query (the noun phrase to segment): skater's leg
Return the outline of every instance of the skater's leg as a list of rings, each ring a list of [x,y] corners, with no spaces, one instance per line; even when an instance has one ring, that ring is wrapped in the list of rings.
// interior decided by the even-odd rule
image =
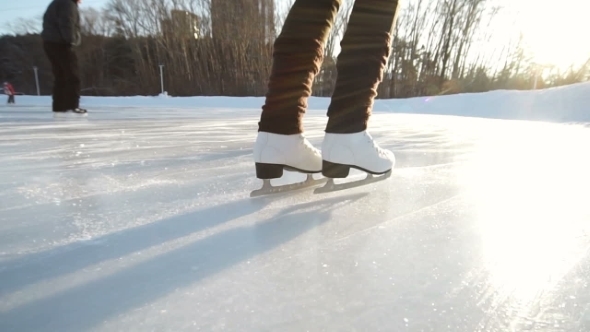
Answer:
[[[356,133],[367,129],[367,123],[370,116],[374,100],[377,95],[377,88],[383,78],[383,71],[387,63],[390,53],[393,29],[398,12],[398,0],[356,0],[349,21],[347,29],[341,43],[341,51],[337,60],[337,69],[338,75],[335,88],[327,114],[329,119],[326,129],[327,133]]]
[[[280,34],[274,44],[273,62],[266,97],[259,124],[259,131],[286,135],[302,133],[303,129],[301,121],[307,107],[307,99],[311,94],[313,79],[320,69],[326,41],[334,22],[342,0],[296,0],[287,17]]]
[[[80,96],[81,84],[79,76],[79,68],[78,59],[76,54],[72,48],[68,47],[63,50],[63,68],[65,69],[64,73],[65,87],[65,105],[66,109],[71,110],[79,108],[79,102]]]
[[[296,0],[287,17],[281,32],[274,45],[273,62],[265,103],[262,109],[258,133],[254,148],[254,156],[257,178],[268,179],[281,177],[285,167],[308,173],[317,173],[321,171],[322,160],[320,151],[311,145],[303,134],[302,119],[307,107],[307,99],[311,94],[313,80],[321,65],[325,45],[342,0]]]
[[[54,76],[52,91],[52,108],[53,112],[62,112],[67,110],[65,103],[65,86],[66,82],[64,72],[65,74],[65,69],[63,65],[63,51],[59,49],[64,47],[55,43],[50,43],[44,42],[44,50],[52,68],[53,78]]]
[[[342,50],[338,57],[337,67],[338,75],[334,93],[327,114],[329,118],[326,128],[326,133],[322,147],[323,168],[322,172],[326,177],[339,178],[348,176],[350,167],[358,168],[369,173],[378,174],[389,172],[393,167],[395,160],[393,153],[380,148],[367,131],[367,127],[378,85],[381,81],[390,53],[393,29],[398,12],[398,0],[357,0],[354,5],[345,34],[341,43]]]

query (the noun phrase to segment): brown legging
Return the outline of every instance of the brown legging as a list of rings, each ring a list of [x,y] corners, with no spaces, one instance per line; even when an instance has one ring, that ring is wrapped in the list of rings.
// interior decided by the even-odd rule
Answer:
[[[274,44],[273,63],[268,89],[259,124],[259,131],[263,131],[281,134],[295,134],[303,132],[302,120],[307,108],[307,99],[311,94],[313,81],[321,66],[325,44],[333,25],[342,0],[296,0],[287,17],[281,32]],[[390,53],[393,30],[398,11],[398,0],[356,0],[350,16],[347,29],[341,42],[341,51],[337,59],[337,81],[327,113],[329,118],[325,131],[331,133],[352,133],[366,130],[377,88],[383,77],[383,71]]]

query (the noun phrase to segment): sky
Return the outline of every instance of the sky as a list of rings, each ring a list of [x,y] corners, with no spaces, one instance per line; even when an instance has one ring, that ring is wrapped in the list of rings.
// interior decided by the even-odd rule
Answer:
[[[2,0],[2,6],[0,6],[0,33],[6,32],[6,25],[18,18],[28,18],[41,17],[51,0],[18,0],[14,1]],[[83,0],[81,8],[88,7],[101,7],[109,1],[107,0]]]
[[[587,20],[587,15],[590,10],[590,4],[584,1],[576,0],[561,0],[557,2],[550,0],[488,0],[504,7],[502,21],[506,23],[499,26],[495,32],[497,36],[493,46],[487,45],[492,49],[506,41],[505,35],[514,35],[515,29],[521,30],[531,53],[539,64],[554,64],[560,67],[567,67],[570,63],[579,64],[584,63],[590,56],[590,43],[585,42],[584,31],[590,31],[590,20]],[[7,33],[7,24],[18,18],[29,18],[40,17],[51,0],[25,0],[11,1],[3,0],[4,5],[0,7],[0,33]],[[99,8],[105,5],[109,0],[83,0],[81,8],[95,7]],[[414,0],[402,0],[402,6],[409,3]],[[277,0],[282,3],[291,3],[293,0]]]
[[[573,0],[495,0],[505,7],[503,19],[507,24],[507,31],[513,30],[522,31],[525,41],[534,56],[537,63],[541,65],[548,64],[554,64],[560,67],[565,67],[572,63],[582,64],[590,58],[590,45],[587,41],[586,35],[590,28],[590,22],[587,17],[590,10],[590,5],[587,1]]]

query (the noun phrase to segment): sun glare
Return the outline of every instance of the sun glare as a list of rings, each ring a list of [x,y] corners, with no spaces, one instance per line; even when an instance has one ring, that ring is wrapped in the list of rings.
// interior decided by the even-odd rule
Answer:
[[[564,0],[557,2],[545,0],[541,1],[523,0],[515,1],[503,2],[512,9],[507,12],[515,18],[516,28],[522,32],[527,50],[537,64],[545,66],[555,66],[561,70],[566,70],[571,66],[578,67],[590,59],[590,46],[585,39],[586,31],[590,31],[590,24],[587,18],[587,14],[590,10],[590,3],[576,0]]]
[[[580,155],[580,146],[567,146],[573,135],[579,135],[575,130],[563,129],[559,131],[549,125],[515,126],[501,134],[483,140],[476,150],[473,160],[462,173],[470,194],[469,198],[476,207],[477,213],[475,221],[479,230],[483,259],[490,277],[489,283],[500,297],[509,297],[524,308],[534,302],[540,291],[552,291],[567,272],[585,255],[588,248],[587,239],[582,235],[590,229],[587,221],[588,215],[584,207],[585,192],[576,193],[590,184],[586,169],[590,164],[590,157]],[[562,172],[564,162],[571,163],[566,174]],[[588,137],[584,131],[579,133],[580,142]]]

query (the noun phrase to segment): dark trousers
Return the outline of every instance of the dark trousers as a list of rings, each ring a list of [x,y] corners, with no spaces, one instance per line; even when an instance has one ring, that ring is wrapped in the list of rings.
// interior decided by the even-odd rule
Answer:
[[[52,107],[53,111],[64,111],[74,109],[79,107],[80,91],[81,87],[80,83],[79,72],[78,59],[72,47],[66,44],[56,43],[44,42],[44,50],[51,64],[54,78],[53,92],[52,94],[53,100]]]
[[[273,61],[266,98],[259,124],[259,130],[281,134],[294,134],[303,132],[302,119],[307,107],[307,99],[311,94],[314,79],[321,67],[326,42],[332,28],[342,0],[296,0],[287,17],[281,32],[274,44]],[[353,7],[345,33],[341,42],[341,51],[338,56],[336,68],[338,75],[335,87],[327,113],[329,119],[325,131],[331,133],[353,133],[365,130],[371,113],[377,88],[383,77],[383,72],[390,54],[393,30],[398,12],[398,0],[356,0]]]
[[[15,99],[14,95],[9,95],[8,98],[7,103],[9,104],[13,104],[15,103]]]

